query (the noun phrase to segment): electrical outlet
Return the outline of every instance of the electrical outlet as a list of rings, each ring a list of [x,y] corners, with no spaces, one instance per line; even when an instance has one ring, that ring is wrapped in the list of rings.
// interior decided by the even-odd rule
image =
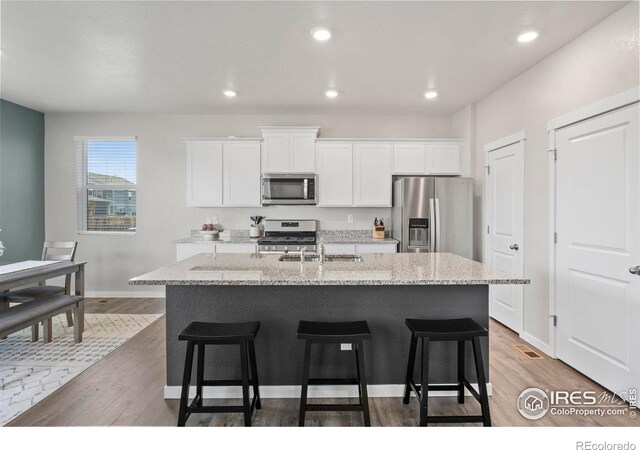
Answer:
[[[353,214],[349,214],[347,217],[348,224],[349,223],[353,223],[354,221],[354,216]]]
[[[341,343],[341,351],[351,351],[352,349],[352,344],[350,343]]]

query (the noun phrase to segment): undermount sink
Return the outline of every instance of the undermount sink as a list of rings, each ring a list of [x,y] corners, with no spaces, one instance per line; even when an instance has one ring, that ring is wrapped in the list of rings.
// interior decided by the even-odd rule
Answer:
[[[361,255],[348,255],[325,255],[325,261],[330,262],[360,262],[364,260]],[[279,257],[279,261],[296,262],[301,262],[301,254],[285,254]],[[320,260],[320,256],[316,254],[311,255],[305,255],[305,262],[316,262]]]

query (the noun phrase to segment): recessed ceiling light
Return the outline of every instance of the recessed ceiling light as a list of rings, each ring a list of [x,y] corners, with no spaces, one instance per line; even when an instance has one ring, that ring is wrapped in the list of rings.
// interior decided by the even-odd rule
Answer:
[[[311,30],[311,34],[315,40],[320,41],[326,41],[330,39],[331,37],[331,33],[329,29],[322,27],[316,27]]]
[[[237,93],[235,91],[231,90],[226,90],[223,92],[226,97],[236,97],[237,95]]]
[[[326,97],[330,98],[334,98],[338,96],[338,92],[335,90],[331,89],[326,91],[325,92]]]
[[[424,94],[425,98],[429,99],[433,99],[437,97],[438,95],[438,94],[436,91],[432,90],[429,91],[428,91]]]
[[[525,43],[530,42],[534,40],[538,37],[538,33],[535,31],[528,31],[521,34],[517,37],[517,40],[522,43]]]

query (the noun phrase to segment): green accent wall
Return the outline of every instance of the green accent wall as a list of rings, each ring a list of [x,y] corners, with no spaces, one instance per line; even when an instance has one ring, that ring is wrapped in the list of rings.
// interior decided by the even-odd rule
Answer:
[[[30,259],[40,259],[44,237],[44,114],[40,112],[0,99],[0,230],[0,239],[6,248],[4,255],[0,257],[0,264]]]

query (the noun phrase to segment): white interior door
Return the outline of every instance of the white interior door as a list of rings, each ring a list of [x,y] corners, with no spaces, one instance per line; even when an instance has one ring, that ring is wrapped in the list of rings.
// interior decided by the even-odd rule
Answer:
[[[640,275],[631,273],[640,262],[640,203],[639,110],[636,104],[561,129],[556,132],[556,229],[557,233],[555,287],[557,326],[557,357],[609,389],[622,394],[640,382],[640,348],[637,331],[640,320]]]
[[[524,276],[523,253],[524,154],[524,141],[519,141],[488,152],[487,199],[488,263],[495,268],[520,276]],[[489,304],[490,316],[519,333],[523,332],[523,285],[491,285],[489,289]]]

